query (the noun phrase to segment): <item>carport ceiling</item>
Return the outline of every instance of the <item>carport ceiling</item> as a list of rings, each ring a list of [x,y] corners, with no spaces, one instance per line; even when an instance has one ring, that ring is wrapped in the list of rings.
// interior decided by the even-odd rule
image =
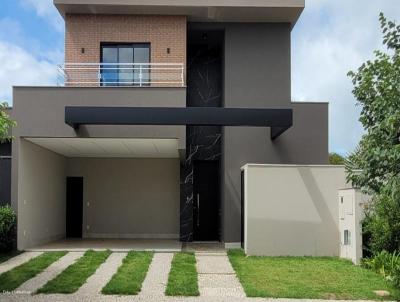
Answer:
[[[179,158],[178,145],[177,139],[153,139],[131,138],[24,138],[27,140],[35,144],[67,157],[89,157],[112,158]]]

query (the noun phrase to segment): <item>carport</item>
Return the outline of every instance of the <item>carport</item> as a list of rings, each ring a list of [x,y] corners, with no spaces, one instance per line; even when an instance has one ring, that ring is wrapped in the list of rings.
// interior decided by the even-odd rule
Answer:
[[[178,243],[179,233],[179,156],[177,139],[116,138],[67,138],[26,137],[20,139],[19,149],[18,182],[18,211],[19,215],[18,234],[18,249],[30,249],[50,243],[73,243],[77,247],[99,248],[108,245],[110,247],[135,249],[135,245],[151,248],[159,240],[159,247],[174,248],[181,247]],[[134,243],[133,239],[142,240]]]

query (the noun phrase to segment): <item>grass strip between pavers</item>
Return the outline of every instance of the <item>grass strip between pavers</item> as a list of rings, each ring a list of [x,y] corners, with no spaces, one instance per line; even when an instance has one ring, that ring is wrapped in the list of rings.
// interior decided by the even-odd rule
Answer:
[[[229,259],[244,289],[247,296],[252,297],[286,298],[303,299],[356,300],[398,300],[400,291],[396,289],[379,275],[367,269],[352,264],[351,261],[334,257],[266,257],[246,256],[243,250],[230,250],[228,253]],[[390,296],[382,297],[373,292],[380,290],[389,291]]]
[[[174,255],[171,266],[171,269],[169,273],[168,282],[166,289],[165,294],[169,296],[199,296],[198,281],[198,276],[196,268],[196,259],[194,253],[185,253],[181,252]]]
[[[72,264],[68,267],[56,277],[50,281],[37,291],[37,293],[44,293],[48,294],[53,293],[62,293],[67,294],[76,292],[97,269],[109,256],[112,252],[108,250],[106,251],[97,251],[89,250],[80,258],[76,262]]]
[[[16,289],[21,285],[41,272],[53,263],[58,260],[68,252],[46,252],[6,272],[0,275],[0,293],[5,292],[12,291]]]
[[[102,293],[108,295],[137,295],[140,291],[144,280],[153,257],[153,252],[141,252],[131,251],[123,260],[122,265],[118,269],[118,270],[107,284],[102,290]]]

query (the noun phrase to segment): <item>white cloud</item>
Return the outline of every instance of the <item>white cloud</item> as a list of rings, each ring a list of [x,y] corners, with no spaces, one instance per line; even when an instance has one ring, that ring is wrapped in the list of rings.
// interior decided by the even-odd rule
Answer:
[[[64,24],[62,19],[54,5],[52,0],[20,0],[23,6],[27,8],[32,8],[36,11],[37,15],[49,21],[55,28],[57,30],[61,32],[63,31]]]
[[[0,40],[0,101],[6,101],[11,105],[12,90],[12,86],[27,85],[55,85],[57,78],[57,74],[56,67],[52,64],[45,60],[39,60],[37,59],[27,51],[13,44]]]
[[[330,101],[330,150],[346,154],[354,149],[363,133],[362,126],[358,123],[359,109],[354,98],[351,93],[352,87],[351,81],[347,76],[348,71],[357,69],[364,61],[373,58],[373,50],[382,48],[381,32],[378,19],[379,12],[383,11],[390,19],[400,16],[400,9],[399,0],[307,0],[305,10],[293,33],[292,58],[293,62],[292,73],[293,86],[292,91],[293,99],[297,101]]]

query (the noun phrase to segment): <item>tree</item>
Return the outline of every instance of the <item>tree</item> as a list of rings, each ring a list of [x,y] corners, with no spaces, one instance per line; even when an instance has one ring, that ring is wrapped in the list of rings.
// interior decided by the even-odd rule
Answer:
[[[345,161],[345,158],[339,154],[337,153],[330,153],[329,156],[329,161],[331,165],[344,165]]]
[[[16,126],[16,122],[12,120],[9,115],[6,111],[8,109],[8,105],[5,101],[4,103],[0,103],[0,143],[2,143],[8,141],[12,139],[12,136],[10,135],[12,127]]]
[[[394,177],[398,177],[400,172],[400,25],[396,26],[394,22],[388,22],[381,12],[380,21],[384,36],[383,43],[388,47],[388,53],[375,50],[375,60],[366,62],[355,72],[348,72],[354,85],[353,93],[362,109],[359,119],[367,133],[362,138],[356,151],[350,155],[347,165],[348,178],[356,185],[377,193]]]
[[[365,231],[369,233],[371,237],[369,244],[374,252],[384,249],[389,251],[400,250],[400,196],[398,187],[400,183],[400,26],[390,20],[389,22],[381,12],[379,19],[383,33],[383,44],[387,47],[387,52],[375,51],[375,60],[364,63],[356,72],[348,72],[354,85],[353,93],[362,109],[359,119],[366,132],[355,151],[346,159],[346,169],[348,180],[372,195],[373,199],[366,212]]]

